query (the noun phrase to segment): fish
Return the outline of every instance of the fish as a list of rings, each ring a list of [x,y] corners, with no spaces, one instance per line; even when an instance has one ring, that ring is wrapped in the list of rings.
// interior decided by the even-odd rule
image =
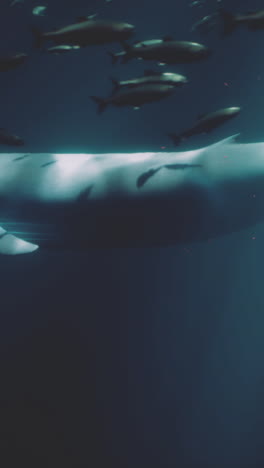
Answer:
[[[29,157],[14,164],[13,160],[21,153],[2,153],[0,159],[0,187],[1,201],[0,254],[7,255],[32,254],[45,249],[80,251],[95,248],[145,247],[194,244],[204,242],[255,226],[264,220],[264,142],[254,143],[239,143],[237,134],[210,145],[189,151],[83,154],[32,153]],[[43,168],[42,164],[55,158],[57,163]],[[149,178],[140,184],[137,180],[144,174],[149,174]],[[150,174],[151,170],[160,167],[160,171]],[[183,165],[187,165],[185,170],[178,170]]]
[[[114,64],[121,58],[121,63],[125,63],[134,58],[155,61],[161,63],[169,64],[192,63],[207,58],[212,54],[212,50],[204,45],[198,43],[187,41],[176,41],[170,36],[166,36],[161,39],[154,39],[146,41],[138,42],[132,45],[128,45],[127,43],[122,43],[124,51],[117,53],[108,52],[112,59],[112,64]]]
[[[96,103],[98,107],[97,111],[100,115],[110,105],[118,107],[131,106],[135,108],[139,108],[143,105],[151,102],[158,101],[173,94],[175,90],[174,86],[162,84],[149,84],[131,88],[121,90],[115,94],[107,98],[103,98],[95,96],[90,96],[91,99]]]
[[[43,51],[48,53],[50,54],[59,55],[67,53],[74,50],[79,50],[80,48],[80,46],[76,45],[60,45],[56,46],[50,47],[46,49],[43,49]]]
[[[219,14],[217,13],[212,13],[214,14],[207,15],[203,17],[192,25],[191,30],[191,32],[196,31],[197,31],[201,34],[205,34],[209,32],[211,30],[218,24],[219,20]]]
[[[195,7],[201,7],[205,5],[206,1],[204,0],[195,0],[193,1],[188,5],[192,8]]]
[[[145,185],[146,182],[163,168],[174,170],[181,170],[199,167],[203,167],[199,164],[188,164],[178,163],[176,164],[167,164],[153,168],[152,168],[146,172],[145,172],[138,177],[137,182],[137,187],[139,188]]]
[[[146,69],[142,77],[130,79],[122,81],[118,81],[116,78],[111,78],[113,86],[113,92],[125,88],[134,88],[142,85],[149,84],[165,84],[175,86],[181,86],[184,84],[188,83],[188,79],[184,76],[176,73],[166,72],[159,72],[152,70]]]
[[[16,68],[21,65],[28,59],[28,55],[24,53],[13,55],[0,57],[0,72],[5,72]]]
[[[16,5],[24,3],[24,0],[14,0],[10,3],[10,7],[12,7]]]
[[[173,141],[176,146],[183,140],[197,134],[204,133],[208,133],[226,122],[231,119],[235,117],[240,113],[241,109],[240,107],[229,107],[227,108],[223,108],[211,113],[205,114],[199,114],[196,122],[192,127],[184,131],[179,134],[173,133],[169,133],[168,135]]]
[[[223,8],[218,8],[218,12],[223,23],[223,29],[222,33],[224,37],[225,36],[231,34],[235,30],[237,26],[241,25],[245,25],[250,30],[255,31],[260,29],[264,29],[264,9],[260,10],[253,11],[249,11],[244,14],[235,14],[231,13]]]
[[[46,40],[51,40],[56,44],[62,44],[77,45],[81,47],[96,45],[101,45],[107,43],[124,41],[130,38],[134,33],[135,27],[128,23],[109,20],[104,20],[94,19],[94,14],[90,17],[85,17],[77,18],[76,22],[68,26],[63,27],[53,31],[47,32],[41,32],[38,28],[34,27],[31,28],[33,34],[35,38],[35,47],[40,48]]]
[[[37,6],[33,8],[32,13],[33,15],[40,16],[44,16],[45,14],[45,12],[47,8],[46,6]]]
[[[26,158],[27,158],[31,156],[29,154],[25,154],[25,155],[15,157],[13,160],[13,162],[24,160]]]
[[[2,144],[12,146],[24,146],[25,143],[24,140],[17,136],[9,133],[5,128],[0,128],[0,144]]]

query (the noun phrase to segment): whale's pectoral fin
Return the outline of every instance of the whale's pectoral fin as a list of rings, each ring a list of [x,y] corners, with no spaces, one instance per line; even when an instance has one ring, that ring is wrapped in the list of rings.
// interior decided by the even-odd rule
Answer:
[[[39,248],[39,246],[35,244],[25,241],[6,231],[2,228],[0,226],[0,254],[7,255],[15,255],[29,253],[33,252]]]

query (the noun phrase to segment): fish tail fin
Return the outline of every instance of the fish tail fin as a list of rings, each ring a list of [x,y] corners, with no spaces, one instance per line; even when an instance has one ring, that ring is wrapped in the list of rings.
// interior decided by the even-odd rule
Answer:
[[[91,99],[96,103],[98,107],[97,109],[97,113],[100,114],[106,109],[108,103],[107,103],[106,99],[100,97],[94,96],[90,96]]]
[[[174,133],[168,133],[167,136],[171,139],[172,139],[173,142],[175,146],[179,145],[182,140],[182,136],[180,135],[178,135]]]
[[[31,32],[33,33],[34,39],[34,44],[35,48],[41,49],[40,48],[42,47],[43,43],[43,36],[42,32],[36,27],[35,26],[31,27]]]
[[[119,83],[117,79],[113,77],[110,77],[110,79],[112,83],[113,86],[112,93],[113,94],[118,91],[120,87]]]
[[[236,26],[235,16],[231,13],[222,8],[219,8],[218,11],[219,15],[223,22],[223,29],[222,33],[224,37],[225,36],[231,34],[234,30]]]
[[[112,65],[115,65],[118,61],[118,56],[114,53],[110,51],[108,51],[107,54],[111,57]]]

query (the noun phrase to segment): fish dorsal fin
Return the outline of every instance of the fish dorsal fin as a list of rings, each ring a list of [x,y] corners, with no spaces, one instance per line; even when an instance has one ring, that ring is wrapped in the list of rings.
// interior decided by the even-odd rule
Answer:
[[[172,41],[174,38],[171,36],[165,36],[161,39],[165,42],[168,41]]]
[[[145,70],[144,71],[144,76],[150,76],[157,75],[161,75],[161,72],[155,71],[156,70],[147,69]]]
[[[195,162],[198,164],[204,165],[204,161],[205,163],[207,156],[210,160],[213,157],[219,157],[219,153],[222,159],[223,155],[223,153],[221,150],[222,146],[224,151],[225,151],[225,146],[235,144],[237,139],[240,134],[241,133],[238,133],[214,143],[209,145],[205,147],[202,147],[196,150],[197,152],[195,156]],[[208,184],[211,185],[211,181],[210,183],[208,179]]]
[[[88,21],[93,19],[98,15],[96,14],[92,14],[94,15],[85,16],[81,16],[76,18],[76,22],[79,23]]]
[[[236,143],[237,138],[240,136],[240,133],[238,133],[217,142],[209,146],[214,147],[215,147],[227,144],[231,144]]]

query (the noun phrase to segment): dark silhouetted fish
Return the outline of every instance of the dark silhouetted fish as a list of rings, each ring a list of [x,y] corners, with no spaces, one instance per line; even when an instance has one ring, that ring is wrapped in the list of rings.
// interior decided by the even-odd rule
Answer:
[[[3,144],[11,146],[22,146],[25,144],[23,140],[17,136],[15,135],[9,134],[6,129],[2,128],[0,128],[0,144]]]
[[[187,130],[179,134],[173,133],[167,134],[173,141],[176,146],[184,139],[197,134],[204,133],[208,133],[219,126],[223,124],[227,121],[236,116],[240,113],[241,107],[228,107],[230,108],[225,108],[211,113],[199,115],[197,121],[194,126]]]
[[[124,89],[108,98],[104,98],[93,96],[89,97],[96,102],[98,106],[98,113],[101,114],[105,110],[108,105],[111,105],[119,107],[127,106],[131,106],[135,108],[138,108],[147,103],[158,101],[173,94],[175,87],[170,85],[148,84],[150,85],[140,86],[133,88]]]
[[[154,169],[150,169],[149,171],[145,172],[138,177],[137,182],[137,187],[140,188],[146,183],[148,179],[154,175],[160,170],[162,166],[159,167]]]
[[[92,45],[99,45],[114,42],[121,42],[130,38],[134,31],[134,26],[123,22],[108,20],[102,20],[94,19],[94,15],[90,17],[79,18],[75,23],[53,31],[44,33],[40,32],[36,27],[32,28],[32,31],[35,37],[35,43],[36,47],[40,47],[47,40],[51,40],[57,44],[63,44],[78,45],[81,47]]]
[[[54,164],[58,161],[49,161],[49,162],[42,164],[41,167],[46,167]]]
[[[184,164],[179,163],[175,164],[168,164],[161,166],[164,168],[171,170],[177,170],[181,169],[182,170],[190,168],[194,168],[201,167],[203,166],[200,164]]]
[[[219,20],[219,14],[217,13],[213,13],[202,18],[195,23],[193,25],[191,28],[191,32],[196,31],[200,33],[201,34],[205,34],[209,32],[211,30],[218,24]]]
[[[31,157],[29,156],[31,155],[28,154],[24,155],[17,157],[13,159],[13,162],[24,160],[26,158]]]
[[[244,14],[233,14],[229,12],[222,8],[219,8],[218,12],[223,21],[223,35],[227,35],[233,32],[236,27],[240,25],[245,25],[251,30],[255,30],[264,29],[264,10],[252,11],[247,12]]]
[[[139,42],[138,42],[133,45],[128,45],[123,42],[124,51],[116,54],[109,52],[112,58],[112,64],[116,63],[121,56],[123,64],[134,58],[157,61],[157,62],[171,64],[195,62],[208,57],[212,52],[208,47],[194,42],[184,41],[177,41],[168,36],[161,39],[157,39]]]
[[[0,57],[0,72],[3,72],[8,71],[17,67],[25,62],[28,57],[28,55],[23,53],[19,54],[17,54],[12,56]]]
[[[137,180],[137,187],[140,188],[152,177],[159,171],[163,168],[175,170],[182,170],[192,168],[202,167],[202,165],[198,164],[185,164],[178,163],[176,164],[168,164],[160,166],[156,168],[153,168],[147,171],[140,175]]]

